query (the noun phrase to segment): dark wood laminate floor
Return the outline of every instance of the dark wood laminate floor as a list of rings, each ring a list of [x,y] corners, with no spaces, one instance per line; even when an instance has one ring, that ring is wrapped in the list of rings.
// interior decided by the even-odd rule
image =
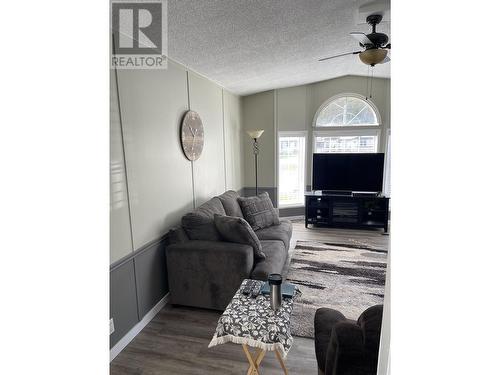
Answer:
[[[229,343],[208,349],[208,345],[213,335],[220,312],[215,311],[166,305],[157,315],[112,362],[110,366],[110,374],[115,375],[121,374],[128,375],[203,374],[246,374],[248,364],[241,346]],[[370,231],[324,228],[305,228],[303,222],[295,222],[291,247],[294,247],[297,239],[326,241],[330,240],[367,239],[372,243],[387,247],[390,238],[377,230]],[[285,361],[290,374],[312,375],[317,373],[313,339],[295,337],[293,345]],[[259,369],[261,374],[283,374],[276,358],[273,353],[267,353]]]

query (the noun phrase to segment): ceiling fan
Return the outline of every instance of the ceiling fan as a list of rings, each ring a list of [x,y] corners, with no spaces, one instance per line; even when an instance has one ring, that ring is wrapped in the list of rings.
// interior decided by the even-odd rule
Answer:
[[[382,64],[391,60],[388,56],[388,51],[391,47],[388,36],[385,34],[376,32],[376,25],[382,21],[383,16],[379,14],[371,14],[366,19],[367,23],[372,26],[372,32],[367,35],[361,32],[351,32],[350,35],[354,37],[358,41],[360,46],[364,48],[364,51],[360,51],[345,53],[319,59],[319,62],[339,57],[358,54],[361,61],[364,63],[373,67],[377,64]]]

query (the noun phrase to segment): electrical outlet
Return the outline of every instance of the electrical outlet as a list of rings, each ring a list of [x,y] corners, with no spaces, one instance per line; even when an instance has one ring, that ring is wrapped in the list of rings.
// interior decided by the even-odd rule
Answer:
[[[115,330],[114,326],[114,322],[112,317],[110,320],[110,335],[113,334],[114,330]]]

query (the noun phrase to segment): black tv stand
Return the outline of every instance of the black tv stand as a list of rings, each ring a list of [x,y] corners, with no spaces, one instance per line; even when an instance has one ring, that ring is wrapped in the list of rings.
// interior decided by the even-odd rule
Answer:
[[[311,224],[321,226],[341,227],[362,229],[363,228],[383,228],[386,233],[388,231],[389,209],[389,198],[382,196],[370,194],[366,195],[329,193],[307,192],[305,195],[305,224],[306,228]]]
[[[352,191],[334,191],[336,190],[331,191],[327,190],[320,191],[322,192],[320,193],[327,195],[335,195],[350,196],[352,195]]]
[[[379,195],[379,193],[375,192],[352,192],[352,196],[355,197],[378,197]]]

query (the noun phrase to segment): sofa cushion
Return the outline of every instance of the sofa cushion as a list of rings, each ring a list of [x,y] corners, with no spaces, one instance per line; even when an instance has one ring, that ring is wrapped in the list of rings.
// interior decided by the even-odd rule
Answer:
[[[249,245],[253,247],[255,259],[265,259],[266,257],[262,250],[262,247],[260,241],[248,223],[243,218],[230,216],[226,216],[215,214],[214,219],[215,225],[219,233],[224,240],[237,243]]]
[[[289,249],[290,241],[292,234],[293,227],[291,221],[287,220],[280,220],[280,225],[275,225],[255,231],[257,237],[261,240],[280,240],[284,243],[286,251]]]
[[[224,208],[226,216],[238,217],[243,218],[244,217],[237,199],[240,196],[234,190],[230,190],[219,196],[218,196]]]
[[[225,215],[224,208],[220,200],[216,197],[215,197],[201,205],[196,209],[194,211],[183,216],[182,221],[182,226],[191,240],[201,240],[216,241],[221,239],[221,238],[215,226],[214,220],[213,218],[215,214]]]
[[[265,192],[253,197],[238,197],[237,199],[243,213],[245,220],[251,225],[252,229],[256,230],[279,224],[279,217],[271,201],[267,192]]]
[[[262,250],[266,257],[264,260],[256,261],[254,268],[251,275],[251,278],[254,279],[266,281],[269,274],[273,273],[277,273],[281,274],[282,270],[287,258],[287,252],[284,245],[282,241],[268,240],[262,242],[261,240]]]

